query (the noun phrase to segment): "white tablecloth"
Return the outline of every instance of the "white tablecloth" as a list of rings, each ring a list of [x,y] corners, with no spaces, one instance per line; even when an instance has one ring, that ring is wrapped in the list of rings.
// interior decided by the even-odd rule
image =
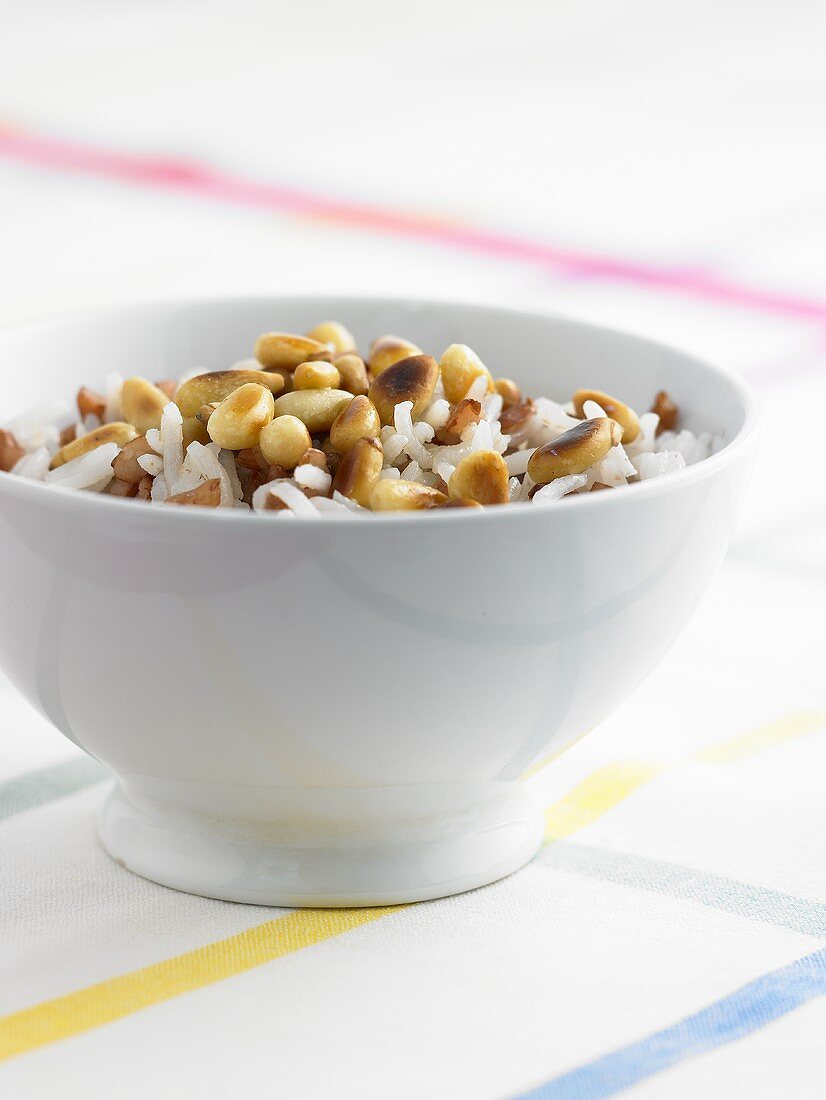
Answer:
[[[506,881],[461,897],[389,911],[293,913],[192,898],[139,880],[106,858],[94,835],[104,776],[0,685],[0,1095],[11,1098],[168,1097],[604,1097],[631,1088],[635,1097],[823,1097],[826,1087],[826,861],[824,857],[826,518],[821,412],[826,393],[826,281],[825,8],[802,0],[591,3],[461,3],[268,5],[254,2],[44,3],[0,6],[0,310],[7,321],[77,304],[200,292],[374,291],[481,299],[576,314],[648,333],[734,365],[759,389],[767,412],[761,459],[739,531],[721,575],[664,664],[612,719],[534,779],[548,803],[548,844],[532,864]]]

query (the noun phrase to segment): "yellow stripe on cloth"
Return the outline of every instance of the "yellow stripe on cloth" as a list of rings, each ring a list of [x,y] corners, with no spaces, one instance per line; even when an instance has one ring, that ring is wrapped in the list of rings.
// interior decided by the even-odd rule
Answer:
[[[151,1006],[233,976],[404,909],[405,905],[370,909],[302,910],[261,924],[242,933],[0,1018],[0,1061],[104,1025]],[[546,840],[553,841],[569,836],[595,821],[642,786],[669,769],[679,766],[679,762],[616,762],[599,769],[546,811]],[[826,727],[826,714],[795,714],[695,754],[688,761],[728,763]]]
[[[569,836],[595,821],[613,807],[625,799],[638,788],[668,769],[671,764],[639,761],[641,762],[617,762],[601,768],[583,781],[565,796],[546,810],[546,841],[558,840]]]
[[[594,822],[640,787],[667,771],[679,766],[681,762],[631,761],[610,763],[588,777],[559,801],[546,810],[546,843],[562,839]],[[720,743],[703,749],[687,758],[687,763],[710,763],[725,764],[756,755],[763,751],[826,727],[826,712],[800,712],[792,714]]]
[[[366,909],[300,910],[258,925],[238,934],[202,947],[0,1018],[0,1061],[98,1027],[182,994],[217,982],[336,936],[378,919],[400,907]]]
[[[826,712],[799,712],[770,723],[721,743],[701,750],[692,756],[691,761],[699,763],[727,763],[751,756],[785,742],[818,731],[826,726]]]

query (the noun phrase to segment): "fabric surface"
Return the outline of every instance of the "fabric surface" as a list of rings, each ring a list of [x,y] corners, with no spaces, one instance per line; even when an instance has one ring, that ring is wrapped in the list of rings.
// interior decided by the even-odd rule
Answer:
[[[528,867],[502,882],[454,899],[382,910],[297,912],[223,903],[173,892],[131,875],[104,855],[94,832],[107,778],[0,683],[0,1096],[11,1098],[317,1096],[509,1098],[686,1097],[821,1098],[826,1090],[826,866],[824,855],[826,504],[819,411],[826,396],[826,156],[821,139],[826,88],[822,57],[826,10],[808,2],[509,4],[342,5],[229,2],[104,5],[101,1],[0,3],[0,240],[0,306],[5,322],[73,305],[201,292],[360,291],[469,298],[569,313],[653,335],[734,366],[759,390],[767,419],[755,480],[725,567],[664,663],[611,719],[532,779],[548,806],[546,846]]]

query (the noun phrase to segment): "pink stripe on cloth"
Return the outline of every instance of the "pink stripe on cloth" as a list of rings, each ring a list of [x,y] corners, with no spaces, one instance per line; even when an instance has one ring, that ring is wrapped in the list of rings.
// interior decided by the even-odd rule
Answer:
[[[173,190],[212,200],[318,218],[377,232],[385,232],[510,260],[550,265],[578,277],[609,280],[694,297],[734,307],[813,321],[826,320],[826,301],[753,287],[711,273],[602,256],[469,226],[462,226],[414,214],[340,200],[314,192],[245,178],[193,161],[137,154],[0,127],[0,156],[34,167],[76,172],[135,184]]]

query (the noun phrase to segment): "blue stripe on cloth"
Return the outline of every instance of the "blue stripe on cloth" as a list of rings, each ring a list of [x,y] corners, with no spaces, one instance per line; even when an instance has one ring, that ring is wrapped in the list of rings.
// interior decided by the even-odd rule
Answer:
[[[554,870],[581,875],[627,887],[659,894],[809,935],[826,938],[826,904],[695,869],[688,866],[649,858],[613,849],[600,848],[566,840],[547,846],[541,853],[538,862]]]
[[[639,1082],[693,1057],[735,1041],[764,1027],[826,992],[826,949],[821,949],[777,970],[767,973],[729,995],[671,1026],[552,1079],[534,1090],[520,1095],[521,1100],[536,1098],[543,1100],[593,1100],[613,1096]]]
[[[109,772],[97,761],[85,755],[14,777],[0,784],[0,822],[24,811],[35,808],[56,799],[69,795],[108,778]]]

